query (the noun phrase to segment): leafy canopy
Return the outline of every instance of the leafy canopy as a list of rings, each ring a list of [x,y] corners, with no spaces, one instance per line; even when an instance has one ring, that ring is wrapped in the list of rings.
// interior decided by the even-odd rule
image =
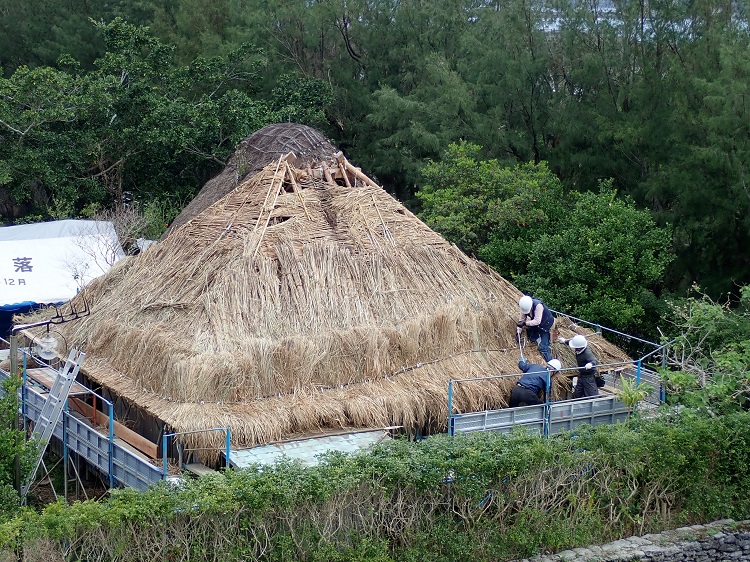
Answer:
[[[26,440],[24,431],[19,429],[18,416],[19,405],[17,400],[18,390],[21,384],[21,379],[13,377],[9,377],[0,381],[0,521],[18,509],[19,498],[13,487],[15,471],[15,462],[18,458],[21,474],[26,474],[30,469],[36,449],[33,443]]]
[[[527,272],[515,278],[515,282],[525,290],[537,295],[560,309],[581,318],[622,329],[636,329],[651,317],[656,319],[656,298],[654,293],[672,257],[670,250],[671,233],[668,228],[657,227],[647,211],[638,210],[630,199],[619,199],[609,182],[602,182],[599,192],[571,193],[566,204],[567,213],[554,229],[545,233],[531,244],[528,255],[529,264]]]
[[[609,181],[601,183],[599,192],[565,193],[560,182],[544,163],[505,166],[496,160],[481,160],[479,146],[463,142],[450,146],[440,161],[428,163],[423,170],[424,185],[417,195],[422,205],[421,219],[465,251],[477,255],[524,291],[535,295],[554,308],[585,319],[621,329],[637,327],[658,307],[654,293],[671,259],[669,229],[657,227],[647,211],[637,210],[632,200],[619,197]]]
[[[18,68],[8,79],[0,79],[0,181],[22,213],[39,218],[64,218],[84,215],[87,209],[118,207],[124,190],[131,192],[138,203],[166,202],[176,210],[221,168],[238,142],[259,128],[273,122],[290,120],[315,125],[324,119],[323,108],[330,98],[330,88],[312,78],[295,82],[285,74],[267,99],[257,99],[254,92],[266,59],[260,50],[244,44],[219,57],[197,56],[185,64],[175,64],[172,47],[154,38],[146,27],[132,25],[118,18],[111,22],[94,24],[106,43],[106,52],[95,61],[95,69],[86,72],[72,57],[62,57],[57,67]]]
[[[519,256],[514,247],[523,247],[548,228],[549,222],[559,220],[562,211],[557,202],[563,197],[562,185],[544,164],[526,164],[509,167],[494,159],[480,160],[481,146],[463,141],[449,146],[440,160],[427,163],[422,171],[423,185],[416,195],[422,206],[421,218],[467,253],[480,255],[503,274],[511,276],[525,270],[525,256]],[[496,249],[491,256],[486,254],[492,235],[501,236],[511,245]]]

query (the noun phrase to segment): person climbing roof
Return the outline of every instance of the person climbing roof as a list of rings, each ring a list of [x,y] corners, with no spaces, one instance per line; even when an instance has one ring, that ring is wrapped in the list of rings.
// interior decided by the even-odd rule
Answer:
[[[519,301],[519,315],[517,323],[517,333],[519,336],[525,327],[528,339],[537,343],[540,354],[549,362],[552,358],[550,347],[551,331],[554,325],[555,318],[551,311],[539,300],[527,295],[523,295]]]

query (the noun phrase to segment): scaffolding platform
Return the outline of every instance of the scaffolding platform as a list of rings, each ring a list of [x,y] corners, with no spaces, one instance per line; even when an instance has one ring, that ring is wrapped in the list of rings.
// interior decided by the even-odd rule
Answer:
[[[30,378],[30,382],[37,385],[46,392],[52,389],[57,374],[57,370],[50,367],[44,367],[40,368],[31,368],[26,370],[27,381]],[[90,394],[89,390],[78,382],[74,382],[68,395],[70,396]]]
[[[110,487],[125,486],[143,490],[164,478],[161,469],[153,464],[148,456],[115,435],[114,426],[109,430],[109,415],[99,412],[97,422],[102,421],[106,426],[94,425],[83,413],[66,409],[52,432],[52,436],[61,442],[65,454],[72,452],[77,454],[90,465],[110,480]],[[23,415],[27,421],[34,423],[38,421],[48,395],[45,382],[49,381],[46,369],[38,369],[19,391]],[[80,395],[92,392],[84,386],[76,383],[76,392]],[[10,373],[0,368],[0,380],[8,378]],[[54,369],[49,368],[54,377]]]

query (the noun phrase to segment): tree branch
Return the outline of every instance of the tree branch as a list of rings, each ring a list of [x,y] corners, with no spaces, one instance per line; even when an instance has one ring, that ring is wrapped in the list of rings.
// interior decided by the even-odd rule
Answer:
[[[348,16],[344,14],[341,19],[341,23],[337,18],[335,25],[340,32],[344,41],[346,49],[350,57],[358,63],[361,64],[361,55],[354,50],[349,34],[350,20]]]
[[[19,131],[21,130],[16,129],[1,119],[0,118],[0,123],[12,131],[23,137],[27,134],[29,129],[28,128],[25,132]]]
[[[226,162],[222,161],[212,154],[206,153],[202,151],[196,147],[192,146],[186,148],[186,151],[190,154],[200,156],[207,160],[215,163],[223,167],[226,165]]]

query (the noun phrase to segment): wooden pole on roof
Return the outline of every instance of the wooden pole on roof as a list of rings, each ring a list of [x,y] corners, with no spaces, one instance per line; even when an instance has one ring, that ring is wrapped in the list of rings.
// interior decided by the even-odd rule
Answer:
[[[334,184],[335,182],[328,168],[325,163],[321,163],[321,165],[323,172],[325,178],[328,183]]]
[[[293,188],[293,190],[298,196],[302,205],[308,220],[312,220],[312,219],[306,206],[304,198],[298,185],[296,181],[295,175],[288,162],[285,162],[287,172],[291,181]]]
[[[258,252],[277,201],[279,193],[283,185],[283,182],[286,175],[286,170],[281,175],[279,184],[275,191],[273,202],[269,211],[260,236],[252,257],[255,258]],[[276,167],[266,199],[268,199],[269,196],[274,187],[274,184],[277,178],[279,170],[283,161],[286,165],[286,158],[291,154],[291,152],[279,158]],[[259,223],[261,218],[260,213],[257,224],[256,222],[256,228]]]
[[[378,206],[375,200],[374,194],[371,193],[372,201],[374,206],[381,221],[383,229],[383,234],[386,240],[390,241],[393,246],[396,246],[395,240],[391,234],[385,222]]]
[[[364,182],[366,185],[379,188],[380,186],[371,179],[358,168],[353,166],[348,160],[344,159],[344,164],[347,170],[354,175],[354,177]]]
[[[340,151],[334,155],[337,161],[339,169],[342,175],[344,180],[347,187],[351,188],[352,186],[350,182],[346,168],[344,164],[345,159],[342,152]]]
[[[274,184],[279,170],[280,165],[285,158],[285,156],[281,156],[277,162],[270,186],[259,212],[258,219],[253,230],[254,233],[257,230],[261,220],[262,214],[270,197],[272,190]],[[274,197],[274,206],[276,200]]]

